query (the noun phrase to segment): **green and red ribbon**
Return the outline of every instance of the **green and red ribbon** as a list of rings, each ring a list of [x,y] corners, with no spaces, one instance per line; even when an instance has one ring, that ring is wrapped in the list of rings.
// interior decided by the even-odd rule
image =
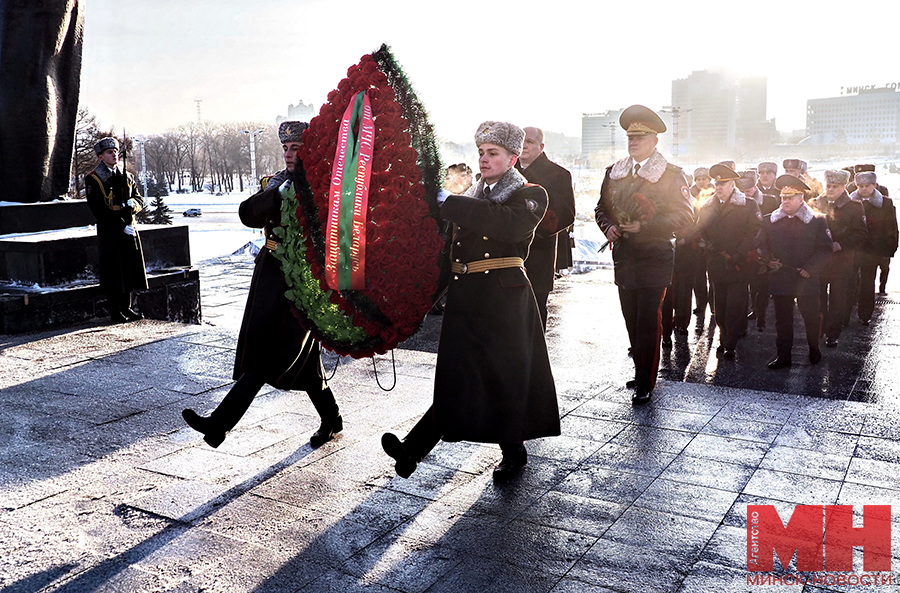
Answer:
[[[358,92],[345,109],[340,126],[329,191],[329,214],[327,222],[325,259],[325,280],[332,289],[343,290],[365,290],[365,259],[368,198],[375,134],[371,105],[366,92]],[[358,126],[358,136],[353,132]]]

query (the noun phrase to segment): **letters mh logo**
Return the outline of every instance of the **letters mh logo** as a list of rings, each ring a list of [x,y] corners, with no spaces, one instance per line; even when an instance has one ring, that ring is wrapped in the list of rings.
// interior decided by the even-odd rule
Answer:
[[[863,527],[853,527],[853,507],[845,505],[798,505],[785,526],[773,505],[747,505],[747,566],[749,571],[773,571],[775,553],[777,554],[783,568],[787,569],[795,552],[797,557],[796,570],[804,572],[833,571],[853,571],[853,547],[858,546],[863,548],[863,567],[866,572],[891,571],[891,507],[887,505],[863,505]]]

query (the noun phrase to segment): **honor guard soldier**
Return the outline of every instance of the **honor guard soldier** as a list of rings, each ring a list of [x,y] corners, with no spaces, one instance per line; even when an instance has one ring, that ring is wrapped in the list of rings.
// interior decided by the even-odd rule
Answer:
[[[739,173],[740,178],[736,183],[737,187],[750,199],[754,200],[758,205],[761,217],[771,213],[780,206],[780,197],[776,197],[778,191],[774,187],[774,173],[772,173],[772,189],[777,193],[764,193],[759,187],[759,180],[758,171],[750,169]],[[755,319],[758,333],[764,331],[766,326],[767,309],[769,300],[768,283],[768,274],[764,272],[760,274],[758,269],[750,272],[750,311],[747,319]]]
[[[612,245],[615,281],[618,288],[621,307],[629,337],[636,377],[626,385],[636,388],[631,402],[636,406],[649,402],[656,382],[659,363],[661,334],[660,309],[664,295],[673,278],[675,234],[689,229],[693,221],[692,197],[681,169],[671,164],[657,151],[658,135],[666,131],[666,126],[656,113],[642,105],[634,105],[621,112],[620,125],[627,131],[629,156],[607,168],[595,214],[596,221]]]
[[[321,419],[321,427],[310,437],[310,445],[317,447],[332,439],[343,427],[337,403],[325,379],[320,359],[320,345],[307,330],[300,325],[292,304],[284,295],[288,288],[280,263],[273,254],[281,240],[274,230],[281,226],[282,195],[292,191],[292,179],[304,178],[303,164],[295,157],[302,141],[302,133],[309,126],[305,122],[285,121],[279,127],[279,138],[282,142],[285,169],[261,180],[261,189],[239,205],[239,216],[245,226],[265,229],[266,244],[257,255],[237,345],[233,378],[237,381],[217,408],[207,417],[199,416],[192,408],[183,410],[182,415],[187,424],[204,435],[204,441],[217,448],[246,412],[259,390],[266,384],[282,390],[305,390]]]
[[[461,196],[442,190],[439,196],[441,216],[455,225],[451,254],[451,276],[438,348],[434,387],[433,404],[403,440],[388,432],[382,436],[382,449],[394,459],[397,475],[407,478],[440,440],[499,443],[503,458],[492,474],[498,483],[514,477],[528,462],[524,441],[561,434],[556,393],[538,307],[523,265],[528,249],[549,203],[545,189],[528,183],[514,166],[521,152],[525,132],[511,123],[488,121],[481,124],[475,134],[481,178]]]
[[[749,294],[748,287],[751,275],[758,271],[755,242],[760,223],[759,209],[756,201],[748,199],[734,184],[740,177],[732,168],[718,163],[710,168],[710,174],[715,183],[716,193],[701,206],[698,217],[697,231],[705,245],[709,278],[714,290],[716,322],[720,332],[720,343],[716,354],[726,359],[734,359],[738,339],[745,329]]]
[[[803,198],[810,188],[802,180],[791,175],[781,175],[775,182],[781,193],[782,205],[771,214],[763,217],[759,235],[759,247],[762,258],[770,270],[769,285],[775,312],[776,336],[776,356],[766,365],[773,370],[791,366],[793,338],[793,306],[796,301],[804,322],[811,364],[816,364],[822,359],[819,344],[821,328],[818,274],[831,258],[832,242],[825,217],[815,213]]]
[[[860,272],[859,290],[857,313],[863,325],[868,325],[874,312],[875,296],[875,279],[878,266],[882,259],[892,257],[898,246],[898,226],[895,208],[891,199],[883,195],[877,188],[877,175],[873,172],[856,173],[855,182],[858,188],[850,195],[853,200],[862,202],[865,210],[865,217],[868,229],[868,235],[857,255],[857,262]]]
[[[852,200],[846,190],[849,174],[846,170],[829,170],[825,172],[826,185],[825,192],[809,204],[818,212],[826,216],[833,243],[833,255],[823,270],[820,279],[820,309],[822,313],[826,347],[836,347],[841,334],[843,323],[851,292],[853,279],[854,261],[858,248],[862,246],[868,234],[864,209],[861,203]]]
[[[143,319],[142,315],[131,308],[132,291],[148,288],[145,266],[140,236],[136,228],[134,215],[145,206],[132,175],[118,168],[119,143],[114,137],[106,137],[96,143],[94,149],[99,161],[94,170],[85,177],[85,192],[88,204],[97,221],[97,232],[99,248],[99,269],[100,285],[107,298],[107,307],[112,321],[116,323]]]
[[[547,302],[549,294],[553,289],[558,249],[558,234],[565,232],[566,248],[568,240],[568,228],[575,220],[575,201],[571,175],[568,170],[549,160],[544,151],[543,132],[538,128],[526,126],[524,145],[516,166],[528,182],[542,186],[548,194],[549,204],[547,211],[535,233],[525,265],[528,276],[533,288],[545,331],[547,323]]]

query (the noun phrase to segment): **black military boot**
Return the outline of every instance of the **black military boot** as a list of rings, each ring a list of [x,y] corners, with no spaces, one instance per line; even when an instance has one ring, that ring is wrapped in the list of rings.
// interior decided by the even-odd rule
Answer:
[[[182,410],[182,417],[189,426],[204,435],[204,439],[211,447],[216,448],[224,441],[227,432],[233,429],[246,412],[256,395],[265,383],[246,373],[240,377],[216,409],[207,417],[201,416],[191,409]]]
[[[333,439],[337,433],[341,432],[343,428],[342,418],[339,413],[338,405],[330,388],[326,387],[317,393],[312,392],[308,392],[310,398],[321,419],[321,423],[319,428],[310,438],[310,444],[314,449]]]

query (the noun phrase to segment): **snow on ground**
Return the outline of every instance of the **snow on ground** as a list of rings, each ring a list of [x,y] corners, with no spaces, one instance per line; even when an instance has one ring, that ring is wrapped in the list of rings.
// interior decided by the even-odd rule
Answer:
[[[244,228],[237,216],[238,205],[252,193],[247,191],[220,195],[205,193],[170,194],[163,199],[172,211],[173,224],[189,226],[192,260],[194,264],[217,257],[233,253],[252,241],[262,236],[260,230]],[[852,159],[852,161],[822,162],[810,163],[810,174],[824,183],[824,170],[838,168],[853,163],[869,162],[875,163],[879,182],[887,187],[895,198],[900,197],[900,173],[890,173],[887,165],[894,159]],[[604,238],[598,227],[593,222],[577,222],[575,232],[580,254],[575,258],[587,258],[597,245],[603,243]],[[576,176],[579,189],[598,189],[603,177],[603,170],[591,171],[578,171]],[[201,208],[202,216],[194,218],[183,217],[181,213],[190,208]],[[597,254],[595,260],[603,263],[611,263],[610,249]],[[756,164],[738,163],[738,169],[748,168]],[[586,213],[593,220],[593,211]]]

